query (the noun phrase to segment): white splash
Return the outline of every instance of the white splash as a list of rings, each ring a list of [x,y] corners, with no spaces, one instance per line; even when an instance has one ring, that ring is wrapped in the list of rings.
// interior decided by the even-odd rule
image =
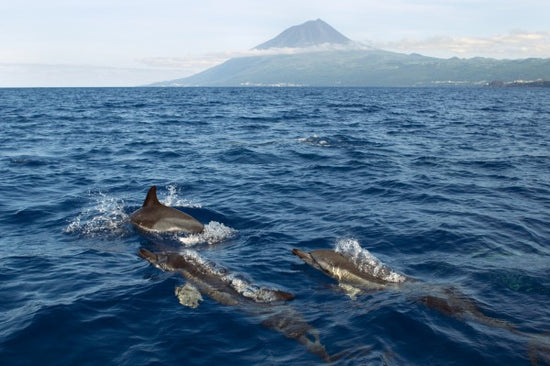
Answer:
[[[192,234],[184,236],[178,236],[177,239],[180,243],[187,247],[205,243],[211,245],[219,243],[235,236],[237,231],[221,223],[214,221],[212,221],[205,225],[204,226],[204,232],[197,234]]]
[[[357,240],[353,239],[339,239],[336,244],[335,251],[350,257],[358,269],[366,273],[369,273],[385,281],[389,282],[400,283],[405,281],[406,277],[394,271],[369,252],[367,249],[362,248]]]
[[[191,249],[183,249],[178,252],[187,260],[193,261],[199,264],[199,266],[206,267],[213,272],[217,271],[215,265],[210,263],[196,251]]]
[[[91,207],[86,208],[71,221],[63,231],[67,233],[72,233],[79,234],[86,237],[109,236],[123,236],[130,232],[127,224],[129,217],[124,208],[124,202],[123,200],[108,196],[101,192],[94,193],[90,192],[89,194],[94,200]]]
[[[306,143],[313,146],[328,147],[330,146],[330,142],[326,139],[314,134],[314,135],[304,138],[300,138],[299,137],[298,142],[302,143]]]
[[[184,198],[180,198],[179,196],[178,188],[174,185],[169,185],[165,188],[167,188],[168,192],[167,196],[162,199],[161,198],[161,202],[167,206],[174,207],[174,206],[179,207],[198,208],[202,208],[202,205]]]
[[[229,272],[227,269],[209,261],[203,257],[197,252],[191,249],[185,249],[180,251],[180,254],[188,261],[193,261],[200,267],[217,277],[222,281],[244,297],[256,302],[267,303],[273,302],[279,300],[277,290],[260,286],[254,285],[245,279],[235,274]]]
[[[275,290],[256,286],[248,282],[243,279],[237,277],[234,275],[231,274],[224,276],[224,281],[227,281],[232,288],[243,296],[256,302],[268,303],[273,302],[278,300]]]

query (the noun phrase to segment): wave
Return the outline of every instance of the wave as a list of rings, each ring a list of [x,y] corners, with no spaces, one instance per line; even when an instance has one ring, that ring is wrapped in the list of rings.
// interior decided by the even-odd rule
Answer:
[[[303,143],[314,146],[325,147],[329,147],[332,145],[330,140],[328,138],[324,138],[319,136],[315,134],[312,135],[308,137],[298,139],[298,142]]]
[[[208,224],[204,225],[204,232],[197,234],[191,234],[183,236],[177,236],[178,242],[188,247],[193,246],[200,244],[206,243],[210,245],[216,244],[224,241],[235,236],[237,232],[236,230],[221,223],[214,221],[210,221]]]
[[[547,93],[535,90],[510,91],[462,89],[262,88],[152,88],[102,89],[0,89],[2,175],[0,211],[2,285],[3,309],[3,364],[77,364],[92,355],[93,363],[143,364],[152,359],[159,363],[223,364],[229,357],[242,365],[287,363],[304,365],[314,363],[301,347],[263,329],[239,309],[215,306],[208,300],[196,311],[182,311],[172,293],[185,280],[153,270],[135,254],[139,246],[155,252],[191,249],[237,273],[234,286],[259,298],[261,286],[286,288],[299,295],[296,302],[284,306],[305,310],[304,316],[322,332],[328,349],[368,344],[373,352],[366,359],[353,356],[338,364],[378,363],[374,355],[395,354],[385,363],[422,365],[437,360],[443,364],[529,364],[525,342],[481,325],[457,322],[406,299],[417,286],[401,286],[405,291],[381,291],[350,303],[349,298],[325,289],[327,281],[298,265],[288,251],[295,246],[344,250],[362,266],[398,276],[410,275],[428,285],[453,284],[491,313],[517,324],[519,329],[533,333],[545,331],[550,321],[548,269],[549,199]],[[142,205],[146,184],[160,184],[159,197],[165,204],[186,211],[207,225],[201,236],[145,237],[131,226],[128,216]],[[505,112],[479,111],[497,104],[503,99]],[[73,356],[58,351],[60,343],[70,344]],[[285,119],[297,110],[297,119]]]
[[[68,224],[63,230],[65,233],[76,234],[81,236],[90,238],[101,237],[119,237],[128,235],[131,231],[129,225],[129,216],[126,212],[123,200],[109,196],[101,192],[89,193],[93,200],[92,206],[86,208],[73,219]]]
[[[188,208],[202,208],[202,204],[184,198],[180,198],[179,189],[174,185],[168,185],[167,187],[168,193],[166,197],[158,199],[167,206],[187,207]]]

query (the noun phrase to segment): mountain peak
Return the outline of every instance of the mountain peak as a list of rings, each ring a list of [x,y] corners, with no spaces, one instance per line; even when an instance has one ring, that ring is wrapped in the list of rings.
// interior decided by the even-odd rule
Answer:
[[[332,44],[346,44],[352,41],[347,38],[321,19],[314,20],[308,21],[300,25],[293,26],[287,29],[274,38],[255,47],[256,50],[263,50],[271,48],[302,48],[319,45],[327,43]]]

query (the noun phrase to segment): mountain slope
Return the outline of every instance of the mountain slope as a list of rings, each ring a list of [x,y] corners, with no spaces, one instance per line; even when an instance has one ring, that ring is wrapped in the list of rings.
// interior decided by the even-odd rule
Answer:
[[[277,54],[268,54],[257,56],[234,58],[190,77],[157,83],[150,86],[247,86],[251,85],[268,86],[294,85],[321,86],[425,86],[448,85],[482,85],[495,80],[510,82],[517,80],[550,80],[550,59],[499,60],[486,58],[458,59],[460,58],[442,59],[413,54],[409,55],[381,50],[358,48],[348,39],[321,20],[307,22],[301,25],[289,28],[273,39],[256,47],[260,50],[278,48],[291,48],[295,53]],[[337,46],[319,47],[328,43]]]
[[[347,44],[352,41],[340,33],[328,24],[320,19],[313,21],[309,21],[297,26],[290,27],[274,38],[255,47],[256,50],[263,50],[271,48],[300,48],[320,45],[323,44]]]
[[[408,55],[384,51],[356,50],[352,51],[334,51],[303,53],[288,55],[257,56],[230,59],[222,64],[186,78],[156,84],[156,86],[234,86],[257,85],[297,85],[320,86],[420,86],[453,85],[479,85],[495,80],[511,81],[522,80],[550,79],[550,59],[500,60],[483,58],[465,59],[443,59],[427,57],[419,55]]]

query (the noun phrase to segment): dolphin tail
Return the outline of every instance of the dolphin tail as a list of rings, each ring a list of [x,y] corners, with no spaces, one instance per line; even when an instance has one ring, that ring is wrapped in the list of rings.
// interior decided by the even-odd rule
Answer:
[[[320,339],[320,332],[307,323],[303,318],[301,314],[297,313],[295,309],[285,307],[282,311],[277,311],[275,308],[268,310],[269,312],[265,314],[266,318],[262,321],[262,325],[271,329],[273,329],[281,333],[288,338],[294,339],[306,347],[309,352],[317,356],[325,362],[329,362],[331,359]]]

